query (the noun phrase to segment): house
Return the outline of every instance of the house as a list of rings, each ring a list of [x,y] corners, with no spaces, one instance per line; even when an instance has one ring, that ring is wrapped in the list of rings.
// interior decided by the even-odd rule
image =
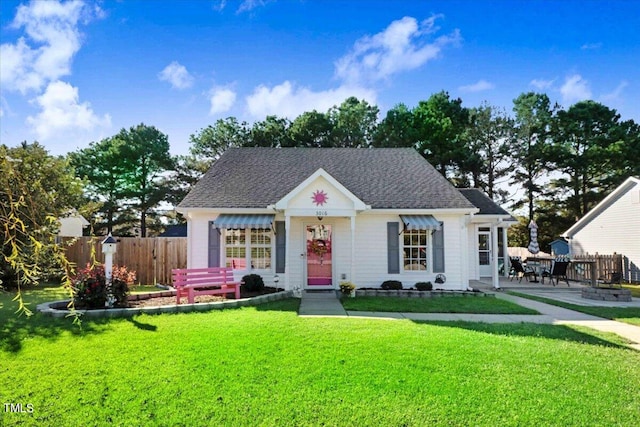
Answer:
[[[167,225],[164,231],[157,236],[159,237],[187,237],[187,228],[186,224],[174,224],[170,225]]]
[[[234,268],[238,277],[250,272],[260,274],[268,285],[277,277],[279,286],[288,289],[335,289],[341,281],[351,281],[359,287],[379,287],[384,280],[400,280],[406,288],[420,281],[431,281],[439,289],[468,290],[470,280],[486,274],[497,276],[499,251],[487,251],[486,246],[505,247],[505,235],[498,232],[509,215],[473,191],[467,192],[472,201],[457,189],[411,148],[352,149],[346,148],[234,148],[226,151],[192,189],[176,209],[187,218],[187,268],[226,266]],[[481,265],[486,268],[487,256],[492,269],[481,270]],[[480,251],[478,241],[485,245]]]
[[[565,232],[563,236],[568,240],[571,254],[575,255],[589,253],[611,254],[615,253],[623,255],[623,276],[625,280],[639,282],[640,278],[640,179],[636,177],[629,177],[610,194]]]
[[[58,237],[81,237],[83,234],[83,229],[90,225],[89,221],[85,219],[82,215],[75,211],[71,211],[64,217],[58,218],[59,224]]]

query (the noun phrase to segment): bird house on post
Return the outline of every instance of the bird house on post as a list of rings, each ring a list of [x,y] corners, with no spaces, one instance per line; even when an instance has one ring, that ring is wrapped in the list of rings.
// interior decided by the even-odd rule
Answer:
[[[112,277],[113,263],[113,256],[116,252],[117,241],[110,233],[102,242],[102,250],[105,257],[105,277],[108,285],[110,285]]]

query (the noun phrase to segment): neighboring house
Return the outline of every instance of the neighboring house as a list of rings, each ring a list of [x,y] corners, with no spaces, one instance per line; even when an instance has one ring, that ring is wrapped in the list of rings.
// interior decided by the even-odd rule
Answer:
[[[158,237],[187,237],[187,224],[176,224],[174,225],[168,225],[163,232],[158,235]]]
[[[60,226],[58,233],[58,237],[81,237],[83,234],[83,229],[91,224],[86,220],[83,216],[76,212],[71,212],[66,216],[58,219]]]
[[[420,281],[431,281],[436,288],[462,290],[469,288],[469,280],[479,278],[479,252],[477,243],[487,227],[496,233],[509,213],[491,210],[483,211],[486,200],[469,190],[474,202],[470,201],[415,151],[409,148],[377,149],[318,148],[233,148],[225,152],[179,204],[177,210],[187,218],[188,236],[187,268],[226,266],[234,268],[238,278],[250,272],[260,274],[267,284],[272,284],[277,274],[280,286],[286,289],[335,289],[342,280],[351,281],[359,287],[379,287],[384,280],[400,280],[407,288]],[[498,263],[498,252],[491,252],[491,262]],[[438,274],[444,275],[445,283],[435,283]],[[477,197],[484,205],[479,208],[474,205]]]
[[[636,177],[630,177],[563,234],[569,243],[570,253],[574,255],[589,253],[611,254],[616,253],[624,256],[623,274],[625,279],[631,281],[640,281],[640,179]]]

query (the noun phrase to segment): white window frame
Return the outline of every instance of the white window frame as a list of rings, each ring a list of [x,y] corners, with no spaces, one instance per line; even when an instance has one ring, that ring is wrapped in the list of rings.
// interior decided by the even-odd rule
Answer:
[[[227,248],[243,248],[245,254],[244,258],[245,262],[245,268],[234,268],[234,271],[255,271],[270,272],[275,266],[274,253],[275,255],[275,235],[271,229],[257,229],[245,228],[247,229],[235,230],[224,230],[224,235],[222,253],[224,254],[223,265],[227,267],[233,267],[228,265],[227,264]],[[264,249],[268,249],[270,254],[269,267],[265,268],[253,268],[252,250],[257,248]],[[269,238],[270,242],[268,244],[262,243],[258,243],[252,244],[251,239],[252,235],[252,231],[264,232],[269,231]],[[244,231],[244,243],[236,244],[227,244],[227,234],[234,231]]]
[[[431,253],[432,247],[431,237],[432,233],[428,230],[405,230],[401,235],[400,247],[401,267],[401,273],[430,273],[432,269]],[[425,269],[407,269],[405,262],[406,259],[404,255],[406,249],[412,249],[424,247],[424,255]],[[413,237],[414,234],[418,236],[418,244],[414,245],[411,239],[409,245],[405,245],[405,237],[408,235]],[[425,245],[420,245],[419,236],[424,233],[425,237]],[[416,258],[407,258],[410,260],[415,260],[419,264],[423,259],[420,257]]]

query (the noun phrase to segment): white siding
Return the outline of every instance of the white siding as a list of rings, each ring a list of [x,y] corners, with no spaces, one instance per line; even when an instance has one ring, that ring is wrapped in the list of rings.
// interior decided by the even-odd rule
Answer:
[[[432,244],[429,240],[428,270],[404,272],[401,268],[401,274],[387,274],[387,222],[401,222],[398,214],[362,213],[356,216],[355,249],[355,260],[353,260],[353,277],[351,277],[351,241],[350,218],[338,217],[324,217],[321,223],[333,225],[333,284],[337,286],[343,274],[359,287],[379,287],[384,280],[400,280],[406,288],[412,286],[419,281],[431,281],[435,287],[446,289],[466,289],[468,285],[469,241],[463,215],[444,215],[434,214],[437,220],[444,222],[445,256],[445,273],[447,280],[444,285],[435,284],[436,273],[432,273]],[[289,289],[304,288],[306,259],[300,255],[306,252],[305,235],[305,225],[320,223],[315,217],[291,217],[286,251],[287,263],[287,272],[280,275],[281,279],[280,285]],[[219,213],[192,213],[188,221],[188,253],[187,262],[188,268],[202,268],[208,266],[208,248],[209,222],[215,219]],[[272,283],[273,273],[262,274],[266,284]],[[285,220],[279,214],[275,220]],[[275,258],[272,264],[275,269]]]
[[[621,254],[628,258],[633,271],[632,280],[640,280],[638,272],[640,265],[640,203],[638,203],[638,193],[640,189],[640,183],[636,185],[616,200],[606,209],[577,232],[570,241],[571,253],[576,254],[590,253],[611,254],[616,253]]]
[[[209,225],[209,221],[213,221],[217,217],[217,213],[211,214],[192,214],[192,218],[188,219],[188,241],[187,268],[208,268],[208,247]]]
[[[436,273],[432,273],[432,265],[433,261],[431,240],[429,244],[428,269],[424,271],[412,271],[404,272],[401,265],[401,274],[387,274],[387,222],[400,222],[399,214],[393,214],[384,215],[367,213],[356,216],[356,255],[353,282],[359,287],[379,287],[384,280],[400,280],[404,287],[410,287],[419,281],[431,281],[435,287],[446,289],[466,289],[469,281],[464,277],[463,262],[467,258],[460,252],[467,249],[461,246],[461,215],[433,215],[439,220],[444,222],[445,256],[445,273],[447,280],[444,285],[435,284]],[[397,237],[402,240],[402,235]],[[402,257],[402,245],[400,257]]]

